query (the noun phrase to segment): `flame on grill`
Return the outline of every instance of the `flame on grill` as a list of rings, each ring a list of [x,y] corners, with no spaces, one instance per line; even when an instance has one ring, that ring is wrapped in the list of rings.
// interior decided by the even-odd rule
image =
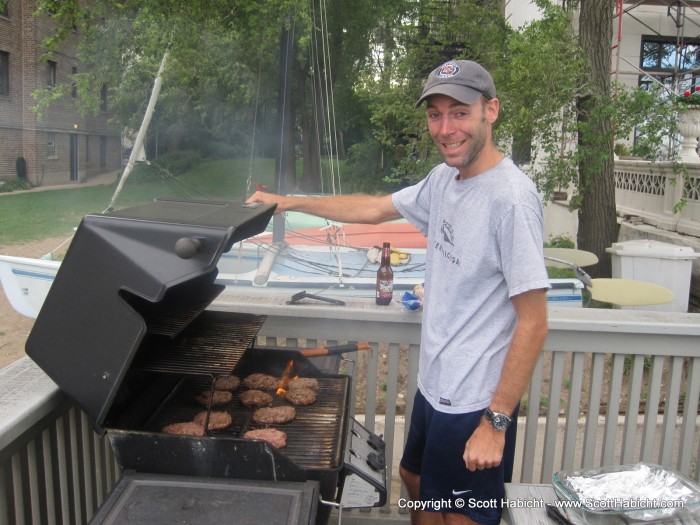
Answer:
[[[277,391],[276,392],[277,395],[281,396],[285,395],[290,379],[292,369],[294,364],[293,360],[290,360],[285,369],[279,382]]]

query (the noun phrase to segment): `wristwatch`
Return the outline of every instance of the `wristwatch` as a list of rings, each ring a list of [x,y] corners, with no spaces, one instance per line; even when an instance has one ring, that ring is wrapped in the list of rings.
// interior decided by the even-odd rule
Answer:
[[[490,408],[487,408],[484,413],[485,417],[490,423],[493,429],[499,431],[505,431],[510,425],[512,421],[511,417],[505,414],[497,412],[493,412]]]

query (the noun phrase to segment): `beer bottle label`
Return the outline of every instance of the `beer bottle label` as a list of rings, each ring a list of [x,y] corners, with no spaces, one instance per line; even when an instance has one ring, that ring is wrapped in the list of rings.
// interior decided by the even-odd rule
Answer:
[[[381,294],[391,294],[393,291],[393,282],[389,280],[379,280],[378,283],[378,293]]]

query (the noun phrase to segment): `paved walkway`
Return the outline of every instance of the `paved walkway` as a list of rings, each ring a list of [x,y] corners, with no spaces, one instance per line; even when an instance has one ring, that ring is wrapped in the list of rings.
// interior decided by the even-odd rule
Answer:
[[[27,190],[18,190],[11,192],[0,192],[0,197],[4,196],[21,194],[31,192],[35,192],[53,190],[58,190],[82,188],[90,186],[97,186],[110,185],[114,184],[122,171],[114,171],[112,172],[104,173],[90,177],[86,180],[81,182],[73,182],[57,185],[45,185],[33,187]]]

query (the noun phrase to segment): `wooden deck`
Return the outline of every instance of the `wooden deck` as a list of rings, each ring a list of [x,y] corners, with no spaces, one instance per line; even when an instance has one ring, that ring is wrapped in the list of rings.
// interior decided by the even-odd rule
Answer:
[[[528,392],[528,402],[519,420],[518,459],[514,482],[529,484],[550,484],[553,472],[642,461],[661,464],[698,480],[697,460],[700,435],[700,423],[697,416],[700,391],[700,315],[660,312],[553,308],[549,310],[550,332]],[[87,523],[120,475],[107,443],[93,432],[88,420],[28,358],[0,371],[0,525],[47,522],[74,524]],[[224,293],[211,307],[215,309],[268,315],[259,335],[260,343],[292,347],[310,347],[369,340],[373,350],[363,353],[360,367],[355,356],[347,355],[343,366],[353,378],[361,371],[365,376],[363,419],[364,426],[373,431],[380,428],[387,446],[387,468],[391,482],[388,506],[368,512],[353,511],[342,515],[342,524],[408,523],[408,515],[399,513],[397,502],[403,496],[396,476],[399,456],[408,423],[397,411],[398,394],[405,396],[408,415],[416,383],[420,337],[420,311],[408,312],[399,306],[379,307],[368,300],[349,301],[342,307],[324,304],[286,305],[287,296],[246,297]],[[399,377],[399,354],[408,349],[407,377]],[[380,394],[385,408],[383,415],[376,413]],[[616,403],[625,389],[626,404]],[[581,406],[604,407],[600,410],[582,410]],[[377,351],[380,343],[387,353]]]

